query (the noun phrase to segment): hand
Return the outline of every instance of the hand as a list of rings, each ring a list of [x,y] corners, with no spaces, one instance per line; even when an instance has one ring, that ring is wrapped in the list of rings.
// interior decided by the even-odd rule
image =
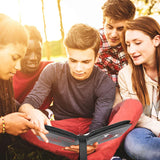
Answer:
[[[95,152],[96,149],[98,145],[98,142],[96,142],[92,145],[87,145],[87,155],[92,153]],[[72,145],[69,147],[65,147],[64,150],[73,151],[77,153],[79,153],[79,145]]]
[[[39,130],[40,132],[40,128],[38,127],[30,121],[30,117],[28,116],[24,113],[14,112],[15,113],[11,113],[5,116],[4,115],[5,125],[6,133],[17,136],[18,135],[26,132],[30,129],[32,129]]]
[[[49,142],[45,134],[49,133],[48,132],[45,128],[44,125],[50,125],[51,127],[51,123],[50,121],[45,114],[43,114],[40,110],[36,109],[32,109],[34,110],[29,114],[31,117],[31,121],[39,127],[40,127],[41,131],[40,131],[33,129],[32,132],[37,135],[41,136],[42,139],[47,143]]]
[[[37,135],[41,136],[42,139],[47,143],[48,143],[48,140],[45,134],[49,133],[48,132],[45,128],[44,125],[51,125],[51,124],[49,120],[46,116],[46,115],[41,112],[40,110],[33,108],[34,107],[29,104],[23,104],[19,109],[20,112],[24,112],[25,113],[31,117],[31,122],[37,126],[41,129],[40,131],[35,129],[32,129],[33,133]]]

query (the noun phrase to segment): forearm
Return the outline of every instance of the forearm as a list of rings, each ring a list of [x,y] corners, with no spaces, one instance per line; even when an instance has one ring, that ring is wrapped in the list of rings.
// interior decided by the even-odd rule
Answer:
[[[159,136],[160,132],[160,121],[158,121],[147,116],[143,114],[142,114],[137,124],[137,127],[141,127],[146,128],[150,130],[157,136]]]

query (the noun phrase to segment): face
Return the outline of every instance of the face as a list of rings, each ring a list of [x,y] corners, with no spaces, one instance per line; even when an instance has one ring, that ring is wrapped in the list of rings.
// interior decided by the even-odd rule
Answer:
[[[139,65],[143,64],[144,65],[155,64],[155,57],[156,47],[157,43],[156,43],[155,39],[151,39],[148,35],[144,34],[142,31],[136,30],[127,30],[125,36],[125,41],[127,46],[127,50],[135,65]]]
[[[67,54],[69,66],[71,75],[76,79],[79,80],[84,80],[88,78],[91,74],[92,73],[95,61],[95,52],[91,48],[84,50],[75,49],[67,48]]]
[[[125,20],[119,21],[111,19],[107,17],[105,19],[104,25],[105,35],[107,39],[110,46],[113,47],[114,47],[120,44],[120,38],[123,30],[126,23],[126,21]]]
[[[24,58],[22,59],[21,64],[21,71],[27,73],[31,73],[37,70],[38,69],[41,58],[41,42],[34,40],[29,40],[29,42],[27,50]]]
[[[21,44],[9,44],[7,45],[1,45],[0,48],[0,61],[1,59],[0,68],[0,79],[7,80],[8,80],[12,77],[13,77],[16,72],[16,71],[21,69],[20,65],[20,61],[22,57],[24,57],[26,50],[27,47]]]

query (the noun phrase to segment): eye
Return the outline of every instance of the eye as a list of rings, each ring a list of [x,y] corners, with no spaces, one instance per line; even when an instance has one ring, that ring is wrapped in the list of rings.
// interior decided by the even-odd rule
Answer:
[[[87,64],[91,61],[87,60],[85,61],[82,62],[86,64]]]
[[[106,29],[113,29],[113,27],[109,25],[106,25]]]
[[[134,44],[139,45],[141,44],[141,42],[137,42]]]
[[[12,60],[15,61],[17,61],[19,58],[19,56],[12,56]]]
[[[76,60],[72,59],[69,60],[74,63],[76,62]]]
[[[124,27],[119,27],[121,28],[117,28],[118,31],[123,31]]]

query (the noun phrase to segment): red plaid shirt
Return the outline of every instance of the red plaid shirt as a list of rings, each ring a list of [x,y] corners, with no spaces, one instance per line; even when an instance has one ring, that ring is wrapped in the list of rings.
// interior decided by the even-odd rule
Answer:
[[[99,56],[97,61],[96,64],[98,66],[109,75],[109,76],[118,86],[118,82],[117,78],[119,70],[123,68],[127,63],[127,61],[125,57],[125,54],[121,45],[121,44],[118,45],[114,47],[109,46],[108,42],[104,33],[104,29],[102,27],[99,31],[101,40],[99,52]]]

